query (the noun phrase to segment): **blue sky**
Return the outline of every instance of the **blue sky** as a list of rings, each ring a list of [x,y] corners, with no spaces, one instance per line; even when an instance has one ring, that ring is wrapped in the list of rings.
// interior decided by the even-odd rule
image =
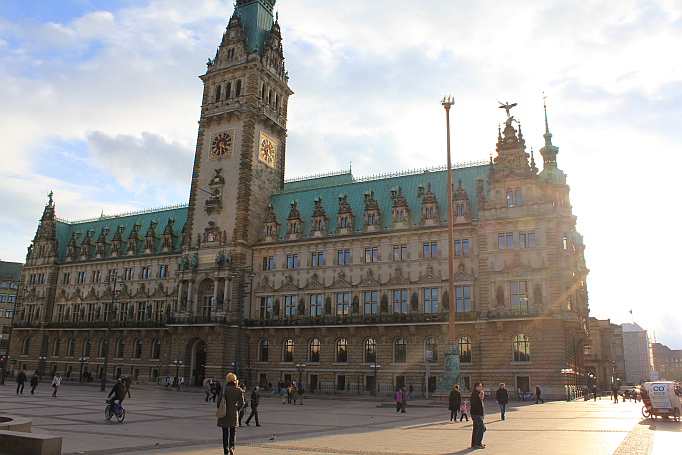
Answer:
[[[458,101],[452,111],[453,159],[458,162],[486,159],[494,149],[498,124],[505,119],[494,98],[518,103],[513,114],[521,120],[527,144],[537,150],[543,145],[542,93],[546,92],[550,127],[559,150],[558,164],[567,173],[578,229],[585,236],[591,315],[629,323],[631,307],[636,321],[672,348],[682,348],[680,296],[675,286],[682,248],[674,233],[681,216],[675,208],[675,171],[662,172],[679,161],[679,126],[682,122],[682,64],[673,56],[682,43],[682,3],[678,1],[586,0],[578,3],[566,1],[463,1],[351,0],[333,3],[310,0],[281,0],[277,2],[291,87],[296,94],[290,98],[287,153],[287,178],[344,169],[352,162],[356,176],[439,165],[444,161],[444,113],[437,101],[449,93]],[[0,9],[0,135],[3,139],[0,174],[0,259],[22,262],[49,192],[54,190],[58,216],[73,219],[187,202],[202,90],[200,79],[207,59],[213,56],[233,9],[231,1],[208,0],[88,1],[56,2],[3,0]]]

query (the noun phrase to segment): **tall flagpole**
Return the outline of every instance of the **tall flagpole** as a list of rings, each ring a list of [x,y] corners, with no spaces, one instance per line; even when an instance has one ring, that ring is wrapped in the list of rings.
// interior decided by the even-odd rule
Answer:
[[[450,129],[449,114],[451,106],[455,104],[454,99],[450,96],[440,101],[445,109],[446,117],[447,143],[447,181],[448,203],[448,209],[447,213],[448,219],[448,264],[449,316],[448,340],[455,343],[455,318],[454,297],[454,284],[453,280],[454,272],[454,265],[453,248],[454,244],[453,237],[453,227],[454,223],[453,210],[453,203],[452,199],[453,191],[450,144]]]

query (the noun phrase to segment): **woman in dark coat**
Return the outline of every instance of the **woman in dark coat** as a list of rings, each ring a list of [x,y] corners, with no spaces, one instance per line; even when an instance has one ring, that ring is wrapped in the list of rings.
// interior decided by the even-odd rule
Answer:
[[[243,390],[237,386],[237,379],[235,374],[231,373],[226,376],[227,385],[221,389],[217,403],[219,408],[224,396],[226,403],[226,416],[217,420],[217,426],[222,427],[223,437],[223,449],[225,455],[233,455],[234,452],[236,428],[238,420],[238,412],[244,405]]]
[[[450,421],[456,421],[456,416],[461,404],[461,394],[459,390],[459,386],[455,385],[453,390],[450,392],[449,399],[449,405],[448,409],[451,411]]]

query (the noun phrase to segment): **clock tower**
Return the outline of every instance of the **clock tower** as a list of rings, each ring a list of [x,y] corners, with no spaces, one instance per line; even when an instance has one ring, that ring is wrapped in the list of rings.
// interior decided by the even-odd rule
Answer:
[[[286,126],[288,99],[292,92],[288,86],[288,76],[285,70],[279,23],[273,16],[274,0],[237,0],[234,11],[213,59],[208,59],[206,73],[200,77],[204,84],[201,113],[191,185],[188,220],[183,232],[184,252],[190,259],[194,256],[197,270],[214,267],[218,254],[229,255],[234,264],[247,264],[251,257],[250,247],[256,242],[271,194],[283,186],[286,143]]]

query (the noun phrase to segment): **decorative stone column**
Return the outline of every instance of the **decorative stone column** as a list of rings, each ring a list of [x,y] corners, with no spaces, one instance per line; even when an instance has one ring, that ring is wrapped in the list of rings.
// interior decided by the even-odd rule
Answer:
[[[191,280],[190,282],[189,280],[188,295],[188,312],[192,313],[193,311],[194,303],[194,299],[195,295],[194,294],[194,290],[195,284],[193,280]]]
[[[461,395],[468,393],[468,391],[465,385],[464,380],[460,373],[460,353],[457,347],[456,341],[449,341],[444,351],[445,359],[444,367],[445,371],[433,396],[449,396],[449,393],[453,390],[455,385],[459,385]]]

